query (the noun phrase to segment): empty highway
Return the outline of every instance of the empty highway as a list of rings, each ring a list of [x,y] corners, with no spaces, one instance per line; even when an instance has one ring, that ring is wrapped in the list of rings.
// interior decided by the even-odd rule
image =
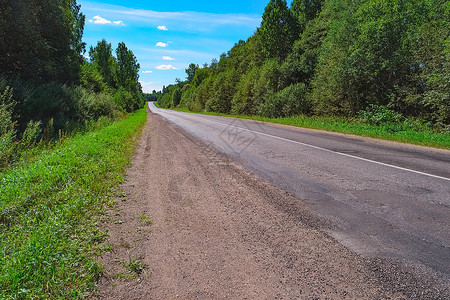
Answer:
[[[229,160],[277,187],[295,196],[332,224],[325,229],[327,233],[348,248],[363,256],[389,258],[433,269],[448,278],[450,274],[450,151],[408,145],[361,137],[232,118],[185,113],[157,108],[153,103],[149,103],[150,110],[176,125],[179,129],[200,140],[205,144],[205,151],[211,148],[226,155]]]

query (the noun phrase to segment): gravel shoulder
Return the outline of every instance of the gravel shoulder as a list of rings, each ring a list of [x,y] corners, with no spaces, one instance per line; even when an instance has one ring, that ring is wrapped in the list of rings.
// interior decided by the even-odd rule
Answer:
[[[365,299],[407,299],[414,298],[431,299],[448,298],[450,294],[449,283],[416,266],[407,266],[399,262],[362,257],[350,251],[325,233],[334,224],[319,217],[298,199],[278,189],[243,169],[215,151],[157,115],[149,112],[147,123],[123,185],[124,197],[117,198],[117,204],[109,213],[108,221],[104,226],[108,231],[112,250],[105,253],[99,258],[106,271],[99,281],[98,298],[103,299]]]

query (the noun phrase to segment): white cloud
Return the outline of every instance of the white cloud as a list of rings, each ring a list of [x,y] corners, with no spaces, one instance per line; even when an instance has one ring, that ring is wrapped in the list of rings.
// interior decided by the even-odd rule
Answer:
[[[158,42],[156,45],[156,46],[161,47],[167,47],[168,45],[168,43]]]
[[[90,23],[99,24],[113,24],[118,25],[125,26],[124,22],[122,21],[115,21],[111,22],[111,21],[102,17],[98,15],[97,15],[93,17],[94,18],[89,20]]]
[[[116,18],[125,20],[128,23],[133,22],[142,26],[142,24],[148,24],[152,27],[178,28],[180,30],[192,32],[210,32],[216,29],[216,27],[231,26],[236,26],[240,28],[249,28],[253,30],[261,24],[261,16],[254,14],[222,14],[195,12],[190,11],[178,12],[163,12],[148,10],[136,9],[120,6],[102,3],[101,6],[94,2],[87,1],[84,4],[84,11],[91,11],[95,13],[101,13],[109,16],[112,15]]]
[[[153,90],[160,91],[162,90],[163,84],[162,82],[151,82],[139,81],[142,87],[144,93],[151,93]]]
[[[168,30],[166,26],[158,26],[157,28],[158,30],[167,31]]]
[[[146,74],[154,72],[152,71],[142,71],[142,73]]]
[[[156,69],[161,70],[175,70],[179,69],[171,65],[159,65],[161,66],[157,66]]]
[[[163,56],[162,58],[165,60],[170,60],[168,61],[174,60],[175,60],[175,59],[169,56]]]
[[[145,93],[150,93],[154,90],[158,90],[157,91],[162,89],[163,88],[154,84],[156,83],[150,82],[139,81],[140,85],[141,83],[142,88]]]
[[[94,15],[93,19],[90,19],[89,22],[96,24],[111,24],[111,21],[108,20],[99,16],[99,15],[95,16]]]

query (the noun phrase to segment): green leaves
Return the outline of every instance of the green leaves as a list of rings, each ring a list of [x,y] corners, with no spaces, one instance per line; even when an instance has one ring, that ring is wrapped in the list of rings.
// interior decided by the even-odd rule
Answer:
[[[265,9],[260,27],[257,31],[257,35],[259,35],[262,42],[262,48],[265,58],[270,59],[274,58],[282,60],[287,56],[293,43],[298,37],[300,33],[297,19],[293,16],[292,12],[288,8],[285,0],[271,0]]]
[[[2,1],[0,12],[0,42],[2,55],[0,57],[0,74],[5,75],[19,75],[23,78],[41,82],[55,81],[72,84],[77,83],[80,65],[83,60],[82,56],[84,45],[81,40],[84,23],[84,18],[74,0],[48,0],[44,1],[32,0],[18,0],[14,1]]]
[[[140,65],[133,53],[123,42],[119,43],[116,51],[116,58],[112,54],[112,48],[111,44],[106,42],[106,39],[98,42],[96,47],[91,47],[89,54],[92,62],[83,65],[82,81],[86,86],[112,94],[114,102],[121,110],[128,112],[132,112],[142,107],[144,103],[141,88],[139,81],[139,73]]]

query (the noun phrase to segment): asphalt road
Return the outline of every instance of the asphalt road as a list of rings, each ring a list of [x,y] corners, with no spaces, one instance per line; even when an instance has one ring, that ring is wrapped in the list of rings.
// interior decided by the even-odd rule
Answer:
[[[329,219],[334,225],[328,229],[328,233],[353,251],[366,256],[399,259],[405,262],[428,267],[450,278],[450,151],[434,149],[366,138],[253,121],[194,114],[158,109],[153,103],[149,103],[150,109],[217,150],[227,155],[229,159],[278,187],[296,196],[321,215]]]

